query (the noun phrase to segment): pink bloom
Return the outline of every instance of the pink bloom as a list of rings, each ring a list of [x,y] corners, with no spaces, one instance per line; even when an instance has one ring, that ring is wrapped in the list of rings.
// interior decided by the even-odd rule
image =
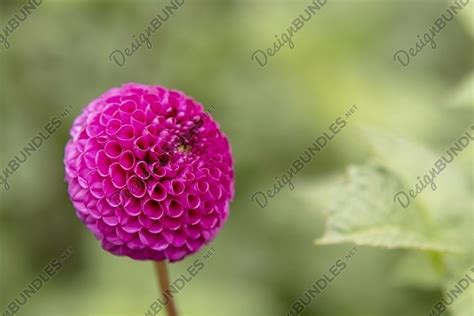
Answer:
[[[76,119],[70,132],[71,138],[66,146],[64,161],[69,194],[77,215],[101,242],[104,249],[116,255],[122,255],[141,260],[163,260],[176,261],[196,252],[215,237],[228,217],[230,203],[234,194],[233,162],[229,142],[215,121],[203,111],[203,106],[180,91],[166,89],[162,87],[128,83],[119,88],[111,89],[88,105]]]

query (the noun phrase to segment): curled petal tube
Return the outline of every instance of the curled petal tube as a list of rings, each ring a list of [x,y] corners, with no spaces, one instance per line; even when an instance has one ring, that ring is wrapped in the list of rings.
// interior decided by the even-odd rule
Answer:
[[[135,130],[140,132],[141,133],[144,129],[146,125],[146,115],[144,111],[140,110],[136,110],[132,115],[131,120],[131,125],[134,126]]]
[[[145,202],[143,209],[144,214],[148,216],[148,218],[152,219],[153,220],[157,220],[161,218],[163,216],[164,212],[161,206],[160,202],[153,200],[149,200]]]
[[[131,216],[137,216],[142,212],[142,208],[140,199],[139,199],[132,197],[128,199],[128,200],[125,204],[124,208],[128,215],[129,214]]]
[[[121,167],[119,163],[113,163],[109,168],[109,175],[111,179],[113,185],[117,188],[121,188],[125,187],[127,180],[127,175],[125,170]]]
[[[149,178],[151,174],[148,166],[144,161],[140,161],[140,162],[136,164],[135,169],[135,173],[139,178],[143,179],[147,179]]]
[[[209,189],[209,185],[207,181],[201,180],[202,181],[198,181],[195,185],[195,190],[201,194],[205,194]]]
[[[119,130],[122,124],[120,120],[116,119],[112,119],[108,121],[106,128],[106,134],[110,136],[111,135],[116,135]]]
[[[166,175],[166,171],[164,167],[161,166],[161,163],[157,162],[152,165],[152,174],[154,178],[161,178],[165,176]]]
[[[151,198],[157,201],[161,201],[165,200],[167,196],[167,192],[165,188],[162,183],[161,185],[159,182],[154,185],[149,193]]]
[[[186,203],[186,207],[190,209],[196,209],[200,206],[201,202],[200,198],[196,195],[191,193],[192,194],[188,193],[185,195]]]
[[[131,151],[129,150],[122,152],[119,158],[119,163],[121,167],[125,170],[130,170],[134,167],[135,163],[135,157]]]
[[[187,224],[192,225],[199,224],[201,220],[202,216],[197,210],[189,210],[188,215],[188,217]]]
[[[137,104],[132,100],[128,100],[126,101],[125,101],[121,104],[120,105],[119,110],[123,112],[131,114],[134,113],[137,108]]]
[[[146,195],[147,191],[146,185],[140,178],[136,176],[133,176],[127,179],[127,187],[132,196],[136,197],[137,198],[142,198]]]
[[[121,142],[124,146],[124,147],[131,148],[134,140],[135,132],[133,126],[126,124],[127,125],[122,125],[119,129],[116,134],[116,136]]]
[[[120,144],[116,141],[110,141],[105,144],[105,153],[109,159],[115,159],[119,157],[122,152],[122,148]]]
[[[144,159],[148,151],[149,151],[148,140],[146,137],[142,136],[138,138],[137,138],[134,143],[133,149],[135,156],[142,160],[143,159]]]
[[[178,196],[182,194],[185,190],[185,185],[182,181],[176,180],[166,180],[162,182],[167,192],[172,195],[176,195]]]
[[[109,169],[112,162],[106,155],[104,150],[101,150],[96,154],[95,161],[97,168],[98,173],[102,176],[107,176],[109,173]]]
[[[165,211],[169,217],[170,217],[174,218],[179,217],[183,214],[184,210],[184,208],[182,204],[177,200],[173,200],[168,200],[165,202],[166,208],[165,206]]]

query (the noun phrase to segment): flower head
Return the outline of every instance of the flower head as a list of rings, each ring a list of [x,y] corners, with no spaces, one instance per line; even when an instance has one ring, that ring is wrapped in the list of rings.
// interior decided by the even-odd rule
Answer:
[[[69,194],[77,215],[101,242],[104,249],[116,255],[121,255],[140,260],[162,260],[177,261],[197,251],[214,238],[228,217],[230,203],[234,194],[233,162],[229,142],[215,121],[203,111],[203,106],[181,92],[160,87],[130,83],[118,88],[113,88],[89,104],[76,119],[70,132],[71,138],[66,146],[64,160]]]

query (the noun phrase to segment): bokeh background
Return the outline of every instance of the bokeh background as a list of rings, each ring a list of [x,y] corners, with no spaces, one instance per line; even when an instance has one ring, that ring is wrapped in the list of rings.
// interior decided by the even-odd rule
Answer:
[[[11,49],[0,49],[0,171],[54,117],[71,105],[72,111],[60,129],[10,177],[10,191],[0,190],[0,304],[1,312],[44,267],[68,247],[74,252],[61,271],[21,308],[18,315],[68,315],[73,316],[142,315],[159,294],[152,264],[113,256],[101,250],[99,244],[76,217],[67,195],[62,159],[70,125],[86,104],[109,88],[129,81],[162,85],[182,90],[207,106],[214,105],[213,116],[230,139],[235,157],[236,193],[229,220],[213,244],[215,252],[203,270],[175,297],[182,315],[229,316],[263,316],[286,315],[292,303],[356,243],[358,252],[345,269],[301,315],[429,315],[438,299],[473,266],[473,146],[468,147],[437,177],[438,190],[426,189],[407,210],[393,203],[394,190],[386,181],[405,190],[415,187],[416,177],[427,173],[437,158],[473,124],[473,3],[469,3],[435,38],[438,48],[425,47],[407,68],[393,61],[394,51],[414,47],[418,34],[424,34],[453,1],[331,0],[293,37],[294,48],[283,47],[263,68],[249,58],[254,50],[272,47],[275,34],[282,34],[311,1],[223,0],[188,0],[151,38],[153,49],[142,46],[121,68],[107,58],[114,49],[124,49],[169,1],[45,0],[10,37]],[[346,126],[293,180],[295,190],[284,189],[262,209],[249,198],[256,191],[272,188],[275,176],[281,176],[312,142],[355,103],[358,109]],[[474,315],[472,292],[466,293],[449,308],[445,315]],[[0,0],[0,25],[2,29],[25,2]],[[325,235],[327,223],[346,227],[337,233],[345,243],[315,244]],[[180,275],[199,255],[171,265],[171,280]],[[392,247],[409,230],[427,238]],[[365,230],[380,229],[376,243],[356,235]],[[400,234],[390,240],[383,230],[388,226],[399,228]],[[444,249],[425,241],[443,241]],[[385,170],[374,177],[369,174],[378,168]],[[452,246],[462,246],[463,251],[447,250]],[[424,228],[428,217],[431,225],[428,233]],[[395,212],[395,222],[384,217]],[[363,185],[351,187],[360,178]]]

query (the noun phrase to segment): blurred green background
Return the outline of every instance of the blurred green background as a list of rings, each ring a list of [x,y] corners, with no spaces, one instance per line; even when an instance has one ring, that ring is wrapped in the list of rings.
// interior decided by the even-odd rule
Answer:
[[[128,82],[162,85],[182,90],[207,106],[214,105],[213,116],[230,139],[235,157],[236,195],[228,222],[213,243],[215,253],[201,272],[175,297],[181,314],[195,316],[286,315],[292,303],[356,243],[359,250],[343,272],[301,315],[395,315],[428,315],[439,298],[473,266],[473,146],[469,147],[437,178],[438,190],[426,189],[408,210],[393,204],[394,191],[366,173],[351,175],[351,171],[376,164],[387,170],[385,175],[405,190],[415,187],[416,177],[427,173],[437,158],[473,124],[473,6],[472,2],[436,36],[437,48],[425,47],[406,69],[393,61],[393,52],[415,46],[417,35],[426,32],[453,1],[331,0],[293,37],[294,48],[283,47],[263,69],[249,58],[255,50],[273,47],[274,35],[283,33],[311,1],[223,0],[188,0],[151,38],[153,49],[142,46],[121,68],[108,60],[112,50],[129,47],[133,36],[144,30],[153,16],[161,11],[168,1],[75,1],[45,0],[10,37],[10,49],[0,48],[0,171],[54,117],[71,105],[73,110],[59,130],[10,177],[10,191],[0,190],[0,307],[2,311],[50,261],[70,246],[74,252],[61,271],[21,308],[17,315],[69,315],[73,316],[142,315],[159,294],[152,264],[113,256],[101,250],[99,244],[76,217],[67,194],[62,160],[69,127],[84,106],[109,88]],[[398,248],[381,231],[379,244],[363,242],[348,233],[343,243],[315,244],[315,240],[323,237],[332,217],[337,221],[362,221],[355,226],[364,228],[398,226],[402,236],[409,230],[446,245],[463,246],[463,252],[448,251],[414,242]],[[355,103],[359,108],[345,127],[293,180],[295,190],[284,189],[263,209],[249,200],[254,191],[271,189],[275,176],[281,176],[304,150]],[[454,303],[445,315],[474,315],[472,290]],[[0,32],[25,1],[0,1]],[[171,280],[180,275],[200,254],[171,266]],[[432,219],[429,233],[408,224],[423,222],[427,213]],[[396,213],[396,223],[384,216],[372,223],[363,221],[390,212]],[[349,189],[354,177],[366,179],[362,187]],[[361,198],[361,206],[352,208],[351,198]],[[397,147],[399,138],[408,141]]]

